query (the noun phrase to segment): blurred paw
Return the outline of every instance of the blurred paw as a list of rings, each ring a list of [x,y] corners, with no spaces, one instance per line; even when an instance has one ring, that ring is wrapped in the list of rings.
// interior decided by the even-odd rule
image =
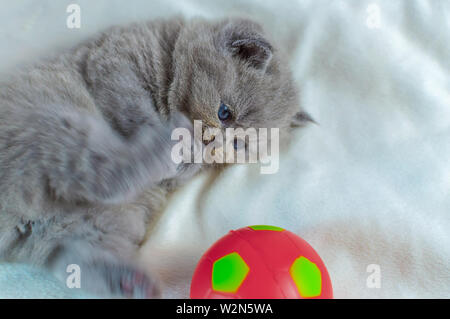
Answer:
[[[126,298],[133,299],[153,299],[162,297],[159,288],[159,284],[147,275],[139,270],[128,268],[123,271],[119,274],[120,278],[120,295]]]
[[[103,261],[88,265],[81,268],[82,273],[81,288],[85,290],[101,297],[114,298],[143,299],[152,299],[161,297],[160,286],[158,281],[144,272],[134,266],[112,262]]]

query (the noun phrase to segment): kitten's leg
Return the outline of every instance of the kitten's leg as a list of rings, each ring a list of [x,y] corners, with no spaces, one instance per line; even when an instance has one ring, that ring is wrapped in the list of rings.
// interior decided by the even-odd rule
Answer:
[[[85,201],[104,204],[119,203],[129,198],[147,186],[155,185],[161,181],[175,175],[177,167],[170,157],[172,143],[170,137],[171,132],[174,127],[191,125],[187,119],[180,115],[172,123],[164,124],[145,125],[133,136],[127,139],[119,135],[100,117],[69,111],[59,111],[47,110],[43,112],[30,112],[26,115],[12,116],[3,122],[0,115],[0,185],[0,192],[8,192],[17,182],[26,178],[26,184],[36,186],[33,192],[43,190],[55,197],[71,201]]]
[[[137,210],[124,214],[120,211],[115,212],[111,210],[100,210],[93,213],[87,212],[75,215],[70,214],[32,220],[28,220],[6,212],[0,213],[0,260],[8,262],[30,263],[36,266],[49,269],[64,285],[68,284],[70,265],[76,265],[82,290],[99,297],[138,298],[156,298],[160,297],[159,284],[155,277],[137,266],[136,259],[137,249],[145,234],[145,214]]]

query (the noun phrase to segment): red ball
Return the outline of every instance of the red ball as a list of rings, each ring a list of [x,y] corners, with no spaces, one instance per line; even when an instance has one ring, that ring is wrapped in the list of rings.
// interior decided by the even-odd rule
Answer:
[[[274,226],[251,226],[230,232],[219,240],[203,255],[198,264],[192,280],[190,296],[194,299],[213,299],[217,298],[244,299],[287,299],[332,298],[332,287],[330,278],[324,263],[314,249],[305,241],[291,232]]]

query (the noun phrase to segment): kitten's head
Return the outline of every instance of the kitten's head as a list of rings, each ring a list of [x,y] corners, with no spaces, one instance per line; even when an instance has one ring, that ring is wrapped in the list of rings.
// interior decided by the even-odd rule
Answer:
[[[288,130],[294,126],[299,126],[311,119],[300,109],[298,93],[288,67],[288,63],[268,39],[259,25],[251,21],[243,19],[228,19],[217,23],[194,21],[186,26],[180,34],[176,44],[174,56],[174,79],[169,96],[169,105],[183,111],[193,120],[202,120],[204,126],[219,128],[224,130],[228,127],[241,128],[280,128],[280,132]]]

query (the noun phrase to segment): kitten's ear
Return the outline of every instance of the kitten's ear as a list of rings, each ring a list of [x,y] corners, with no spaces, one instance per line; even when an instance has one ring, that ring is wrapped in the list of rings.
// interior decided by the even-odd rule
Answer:
[[[253,38],[247,38],[234,41],[230,45],[232,52],[237,56],[249,62],[251,66],[264,71],[269,63],[272,57],[272,48],[270,44],[263,39]]]
[[[317,124],[317,122],[307,113],[303,111],[300,111],[295,114],[291,120],[291,127],[302,127],[309,123],[312,123]]]
[[[265,71],[272,57],[273,49],[271,45],[262,35],[262,28],[257,24],[248,20],[234,20],[225,25],[223,31],[224,41],[227,49],[232,52],[232,54],[244,60],[248,61],[251,66],[260,70]]]

